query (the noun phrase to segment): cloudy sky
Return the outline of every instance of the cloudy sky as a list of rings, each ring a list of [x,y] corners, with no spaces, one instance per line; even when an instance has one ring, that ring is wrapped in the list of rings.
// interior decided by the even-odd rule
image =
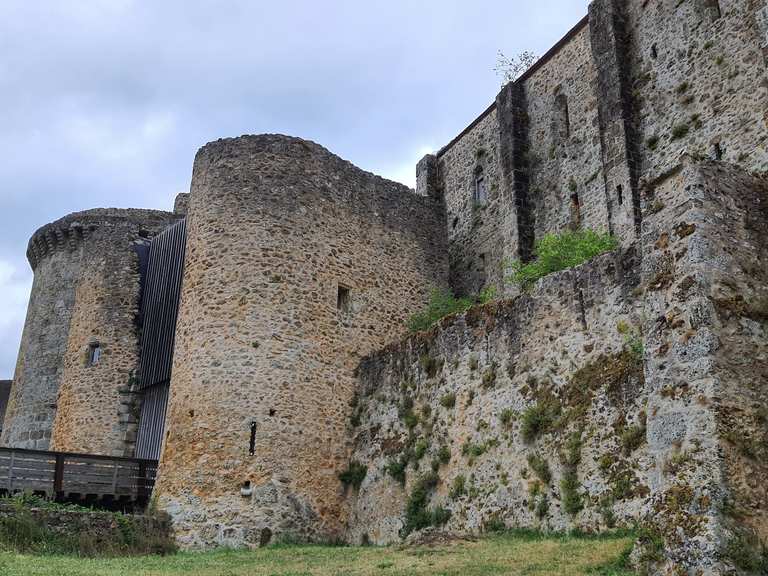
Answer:
[[[453,0],[276,0],[1,0],[0,11],[0,379],[12,377],[32,276],[24,255],[28,239],[37,227],[71,212],[96,207],[137,207],[171,209],[173,196],[188,189],[193,157],[198,147],[215,138],[251,133],[278,132],[310,138],[363,168],[413,186],[415,161],[446,143],[493,101],[500,82],[493,70],[498,49],[512,55],[526,49],[542,54],[586,14],[588,0],[488,0],[483,3]]]

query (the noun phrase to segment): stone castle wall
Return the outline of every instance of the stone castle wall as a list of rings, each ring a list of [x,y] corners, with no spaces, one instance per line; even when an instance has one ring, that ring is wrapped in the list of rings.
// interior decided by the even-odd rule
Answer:
[[[768,84],[765,41],[768,28],[765,1],[735,0],[716,2],[708,0],[626,2],[621,0],[594,0],[589,15],[517,81],[503,88],[495,103],[436,156],[431,185],[446,197],[452,288],[459,294],[477,292],[490,284],[509,296],[513,293],[503,280],[508,262],[515,259],[529,260],[536,238],[566,229],[588,228],[613,232],[626,248],[638,239],[642,223],[640,186],[676,164],[681,153],[735,163],[749,170],[768,170],[768,118]],[[474,202],[476,176],[482,169],[489,195],[485,204]],[[419,180],[420,191],[430,188],[425,179]]]
[[[575,525],[592,528],[605,526],[596,503],[602,494],[612,490],[613,475],[626,474],[632,484],[613,509],[618,519],[636,516],[636,491],[642,491],[644,479],[629,472],[631,464],[645,455],[643,450],[623,456],[618,438],[622,431],[640,422],[645,396],[641,358],[628,352],[618,328],[624,324],[637,330],[642,304],[635,292],[639,279],[630,255],[609,254],[590,264],[543,279],[529,295],[490,304],[442,322],[437,328],[390,346],[363,360],[360,371],[353,459],[367,465],[368,472],[359,492],[349,489],[351,507],[349,539],[353,542],[393,543],[403,536],[405,502],[420,478],[435,469],[440,477],[429,506],[441,505],[451,511],[448,530],[479,532],[493,520],[507,526],[563,530]],[[573,519],[564,511],[560,486],[564,465],[558,457],[573,434],[581,434],[581,489],[594,503]],[[526,408],[551,401],[557,404],[558,422],[537,437],[525,441],[520,434]],[[530,454],[545,459],[553,477],[541,480],[526,461]],[[405,454],[409,454],[404,483],[394,477],[389,468]],[[597,461],[606,453],[616,464],[616,471],[599,472]],[[450,460],[440,458],[440,451],[448,449]]]
[[[348,462],[346,428],[354,386],[353,372],[360,358],[404,333],[408,317],[426,304],[431,289],[448,283],[443,206],[432,198],[418,196],[404,186],[365,173],[313,143],[295,138],[268,135],[216,141],[202,148],[196,157],[188,215],[188,237],[165,441],[157,489],[160,506],[172,515],[178,539],[187,547],[256,544],[267,534],[289,534],[316,539],[339,536],[346,521],[337,475]]]
[[[766,540],[765,448],[768,431],[765,402],[768,371],[766,364],[766,306],[768,291],[764,269],[767,183],[732,165],[713,162],[698,164],[689,159],[646,188],[641,244],[540,280],[531,293],[475,309],[374,354],[361,362],[356,410],[350,422],[356,441],[352,459],[368,467],[360,490],[349,489],[349,541],[394,542],[404,535],[406,503],[419,482],[431,471],[438,473],[427,507],[444,506],[451,514],[447,529],[476,532],[500,525],[551,530],[578,528],[588,531],[638,524],[665,543],[660,563],[675,573],[725,573],[733,563],[736,544],[759,551],[758,539]],[[391,470],[402,470],[403,454],[407,454],[404,483]],[[539,434],[529,435],[531,422],[539,422]]]
[[[38,230],[29,242],[28,257],[35,273],[31,296],[1,443],[12,447],[61,450],[121,456],[131,451],[130,434],[120,407],[121,390],[130,384],[130,375],[135,368],[138,355],[136,317],[138,311],[139,271],[134,244],[166,227],[176,217],[170,213],[146,210],[97,209],[70,215]],[[102,355],[97,365],[88,366],[89,345],[100,344]]]
[[[665,0],[650,2],[627,2],[629,42],[627,64],[633,76],[634,113],[642,159],[642,171],[649,181],[676,164],[681,153],[686,152],[696,157],[720,160],[739,165],[749,170],[768,171],[768,72],[764,47],[765,27],[760,17],[766,10],[766,0],[688,0],[684,2]]]

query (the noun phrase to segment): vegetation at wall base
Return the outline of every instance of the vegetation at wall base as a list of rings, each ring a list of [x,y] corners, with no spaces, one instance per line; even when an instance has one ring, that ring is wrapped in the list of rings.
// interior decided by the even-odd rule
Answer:
[[[536,257],[534,261],[524,264],[519,261],[515,261],[510,264],[511,275],[506,279],[524,289],[529,289],[536,281],[550,274],[580,265],[601,254],[615,250],[618,246],[618,240],[609,234],[587,230],[569,231],[559,234],[548,234],[536,242],[535,251]]]
[[[96,511],[76,505],[55,503],[29,494],[0,499],[0,549],[21,554],[44,555],[62,555],[82,557],[109,557],[147,555],[163,555],[175,552],[176,548],[167,531],[155,531],[149,526],[154,526],[154,522],[142,522],[143,518],[116,512]],[[98,531],[88,526],[94,518],[99,518],[117,529],[106,531]],[[60,518],[67,516],[73,525],[58,521],[59,529],[50,526],[50,519],[56,517]],[[80,531],[73,526],[86,527]],[[0,574],[7,574],[0,569]]]
[[[346,547],[282,543],[255,550],[235,550],[225,549],[201,553],[186,552],[163,557],[153,556],[87,559],[63,556],[32,556],[0,551],[0,572],[5,576],[194,576],[283,576],[302,574],[320,576],[385,574],[389,576],[461,576],[465,575],[486,576],[505,574],[528,574],[532,576],[559,576],[563,574],[574,576],[634,576],[628,565],[628,557],[634,541],[634,535],[626,532],[615,532],[597,536],[578,534],[544,534],[530,530],[512,530],[490,534],[474,542],[458,540],[449,544],[425,547]]]
[[[425,310],[414,315],[409,318],[408,327],[412,333],[428,330],[441,319],[451,315],[461,313],[476,305],[486,304],[496,298],[496,291],[494,287],[488,287],[478,294],[467,297],[456,297],[450,291],[443,289],[436,289],[432,291],[429,304]]]

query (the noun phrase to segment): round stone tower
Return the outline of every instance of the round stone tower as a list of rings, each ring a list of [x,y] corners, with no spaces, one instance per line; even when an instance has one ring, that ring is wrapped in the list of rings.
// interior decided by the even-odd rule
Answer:
[[[425,305],[432,287],[447,285],[444,212],[439,200],[418,196],[406,187],[362,171],[312,142],[274,134],[221,140],[201,148],[195,160],[188,214],[188,236],[165,439],[156,491],[160,506],[171,514],[178,540],[185,547],[259,545],[278,533],[314,539],[338,536],[345,521],[343,489],[337,474],[348,466],[348,423],[354,386],[354,371],[360,358],[406,332],[407,317]]]
[[[27,256],[35,275],[2,436],[0,444],[13,447],[56,450],[121,456],[131,452],[132,447],[130,379],[138,358],[137,319],[140,290],[140,255],[142,243],[180,217],[172,213],[148,210],[96,209],[72,214],[39,229],[30,239]]]

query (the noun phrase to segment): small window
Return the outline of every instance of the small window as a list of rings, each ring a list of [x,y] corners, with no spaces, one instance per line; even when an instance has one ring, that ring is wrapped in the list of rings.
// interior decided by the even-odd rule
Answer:
[[[719,0],[711,0],[710,3],[711,4],[710,9],[713,20],[721,19],[722,15],[722,11]]]
[[[89,366],[93,366],[99,363],[102,351],[101,347],[99,343],[91,343],[89,346],[87,360]]]
[[[619,205],[623,205],[623,190],[622,185],[617,185],[616,190],[616,194],[618,202]]]
[[[255,446],[256,436],[257,424],[254,420],[250,424],[250,431],[249,450],[249,454],[254,456],[255,452]]]
[[[475,172],[475,178],[474,195],[473,200],[476,205],[485,205],[487,202],[487,184],[482,167],[478,167]]]
[[[554,124],[555,134],[559,142],[562,142],[566,140],[570,137],[570,120],[569,107],[567,98],[564,94],[560,93],[555,96]]]
[[[658,57],[658,52],[657,45],[655,44],[653,44],[651,48],[651,55],[652,59],[657,59]]]
[[[579,195],[575,193],[571,195],[571,225],[572,229],[577,230],[581,227],[581,209]]]
[[[342,312],[347,313],[351,311],[351,292],[350,288],[342,285],[338,285],[337,298],[337,306],[338,310]]]

